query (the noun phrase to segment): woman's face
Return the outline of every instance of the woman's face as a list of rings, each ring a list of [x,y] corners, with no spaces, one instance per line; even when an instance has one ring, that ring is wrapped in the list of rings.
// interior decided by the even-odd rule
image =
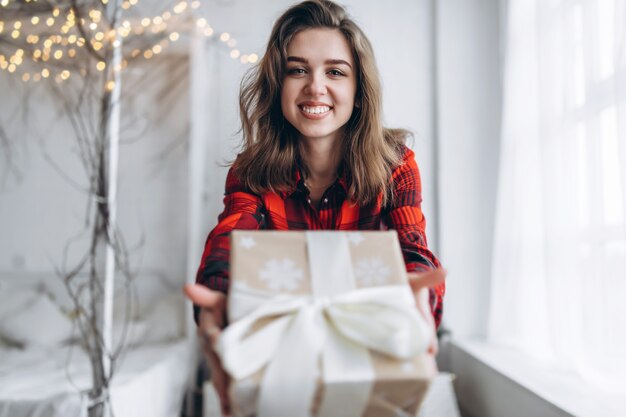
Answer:
[[[349,44],[341,32],[335,29],[308,29],[298,33],[289,44],[287,50],[287,67],[281,93],[281,106],[283,115],[298,131],[305,140],[317,141],[328,139],[334,140],[341,137],[343,127],[350,118],[353,110],[356,91],[356,70]]]

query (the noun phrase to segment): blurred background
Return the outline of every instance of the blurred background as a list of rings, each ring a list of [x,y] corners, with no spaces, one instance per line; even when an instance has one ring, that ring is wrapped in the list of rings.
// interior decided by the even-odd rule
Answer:
[[[438,360],[441,369],[454,375],[453,392],[445,392],[446,410],[433,415],[455,415],[457,404],[463,416],[617,416],[626,413],[618,398],[625,393],[626,359],[626,225],[626,3],[622,0],[359,0],[341,2],[372,41],[384,88],[385,125],[410,129],[423,184],[423,204],[430,247],[449,271]],[[116,37],[101,29],[104,14],[91,13],[86,1],[85,14],[69,18],[69,5],[55,2],[1,0],[0,7],[0,296],[0,335],[5,344],[0,375],[0,399],[15,413],[46,403],[43,394],[31,399],[33,375],[19,372],[37,358],[49,360],[50,343],[40,336],[56,324],[39,324],[34,337],[19,330],[47,312],[35,295],[43,292],[58,305],[70,303],[59,277],[81,262],[90,243],[90,217],[98,200],[93,198],[94,171],[90,168],[89,137],[101,131],[98,106],[106,92],[119,93],[119,159],[116,163],[116,221],[126,254],[124,264],[134,281],[133,324],[125,343],[152,353],[162,375],[183,374],[169,403],[153,407],[181,414],[197,414],[207,391],[196,391],[207,375],[197,371],[196,350],[176,341],[194,339],[193,322],[179,292],[184,283],[193,281],[206,237],[221,213],[225,174],[240,145],[238,98],[240,80],[262,55],[274,20],[294,1],[212,0],[172,2],[161,0],[124,1]],[[151,400],[138,386],[157,379],[139,368],[125,379],[138,387],[118,395]],[[114,38],[123,44],[119,62],[103,55]],[[76,33],[72,21],[84,19],[89,33]],[[40,349],[26,360],[22,354],[31,344]],[[155,325],[164,333],[145,342]],[[66,406],[82,407],[70,399]],[[96,3],[106,11],[107,1]],[[126,288],[123,279],[114,288]]]

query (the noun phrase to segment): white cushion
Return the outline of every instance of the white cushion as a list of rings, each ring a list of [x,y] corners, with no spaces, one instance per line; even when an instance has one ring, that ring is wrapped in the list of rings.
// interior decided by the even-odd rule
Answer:
[[[15,293],[15,299],[8,302],[8,308],[4,308],[0,317],[0,337],[14,343],[27,347],[34,346],[48,348],[57,346],[71,339],[73,326],[71,321],[51,299],[45,293],[32,291],[25,294],[20,291]],[[11,299],[5,295],[4,299]]]
[[[13,313],[25,307],[28,302],[32,300],[36,292],[34,287],[20,287],[22,288],[3,289],[0,293],[0,322],[6,316]]]

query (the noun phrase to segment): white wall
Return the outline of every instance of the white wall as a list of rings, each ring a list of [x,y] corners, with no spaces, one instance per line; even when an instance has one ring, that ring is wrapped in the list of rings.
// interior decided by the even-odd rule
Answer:
[[[441,239],[440,243],[441,257],[449,271],[444,314],[444,320],[456,337],[479,337],[485,335],[489,300],[489,288],[499,148],[500,110],[499,8],[497,0],[443,0],[438,2],[438,48],[437,52],[438,82],[438,120]]]

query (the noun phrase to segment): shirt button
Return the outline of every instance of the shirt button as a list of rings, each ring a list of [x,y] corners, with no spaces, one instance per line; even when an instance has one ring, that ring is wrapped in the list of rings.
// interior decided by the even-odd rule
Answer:
[[[307,199],[307,201],[310,205],[311,203],[311,199]]]
[[[328,203],[328,198],[324,198],[323,202],[326,203]]]

